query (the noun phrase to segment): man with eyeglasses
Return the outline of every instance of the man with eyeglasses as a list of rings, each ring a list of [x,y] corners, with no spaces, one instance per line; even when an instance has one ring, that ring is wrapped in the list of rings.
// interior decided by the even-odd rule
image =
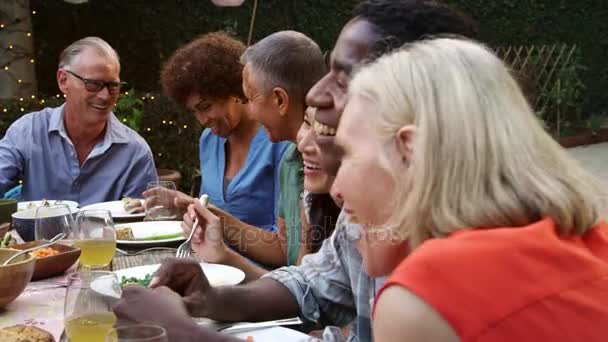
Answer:
[[[157,175],[151,149],[143,138],[119,121],[112,112],[124,83],[119,79],[120,65],[117,53],[108,43],[97,37],[87,37],[73,43],[62,52],[57,73],[58,86],[65,96],[65,104],[56,108],[48,108],[25,115],[11,125],[0,143],[0,195],[16,185],[19,179],[23,180],[21,200],[36,200],[47,198],[76,201],[82,205],[115,200],[125,197],[140,197],[148,182],[156,180]]]

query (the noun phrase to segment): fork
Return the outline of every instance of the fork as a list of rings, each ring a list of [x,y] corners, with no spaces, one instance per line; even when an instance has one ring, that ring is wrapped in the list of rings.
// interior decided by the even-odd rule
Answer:
[[[176,253],[176,258],[189,258],[192,253],[191,241],[194,234],[199,224],[198,217],[196,217],[190,234],[186,241],[179,246]],[[200,200],[205,208],[208,203],[208,195],[204,194],[200,196]]]
[[[134,252],[130,252],[117,248],[116,249],[117,252],[125,256],[134,256],[145,253],[145,252],[154,251],[158,251],[163,250],[167,251],[172,250],[170,251],[176,250],[175,248],[165,247],[150,247],[152,248],[148,248]]]

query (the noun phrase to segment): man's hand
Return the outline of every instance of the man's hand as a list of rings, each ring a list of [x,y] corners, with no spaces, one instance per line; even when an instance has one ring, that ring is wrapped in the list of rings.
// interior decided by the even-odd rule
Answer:
[[[180,296],[166,287],[160,287],[150,290],[138,285],[128,285],[123,290],[122,298],[114,305],[113,310],[117,317],[118,325],[123,322],[138,323],[150,323],[162,326],[167,332],[170,341],[184,341],[186,337],[191,336],[198,332],[199,327],[196,324],[190,317]]]
[[[157,288],[165,286],[171,289],[179,294],[190,315],[197,317],[207,317],[207,308],[205,304],[209,296],[212,295],[212,289],[199,263],[191,259],[177,258],[170,258],[164,260],[158,270],[156,271],[150,284],[151,288]]]
[[[185,235],[189,236],[193,228],[195,219],[198,218],[198,227],[193,236],[191,241],[192,247],[195,252],[203,261],[213,263],[225,263],[230,253],[230,249],[225,245],[223,232],[224,230],[222,219],[215,215],[198,200],[194,200],[193,204],[189,205],[187,213],[183,217],[182,228]]]

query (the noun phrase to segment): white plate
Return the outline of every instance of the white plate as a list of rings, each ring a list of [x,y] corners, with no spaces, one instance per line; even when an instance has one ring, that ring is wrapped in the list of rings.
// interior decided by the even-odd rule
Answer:
[[[311,337],[295,330],[282,327],[271,327],[273,328],[268,328],[253,330],[248,331],[239,333],[232,335],[240,338],[245,339],[250,335],[254,341],[309,341]]]
[[[229,266],[217,264],[201,263],[202,268],[209,281],[212,286],[236,285],[243,281],[245,277],[244,272],[239,269]],[[142,279],[148,274],[154,273],[160,266],[160,264],[153,265],[141,266],[121,270],[113,272],[117,275],[119,282],[123,276],[129,278],[134,277]],[[99,294],[110,297],[119,298],[120,296],[116,289],[112,287],[112,282],[107,278],[101,278],[91,282],[91,289]]]
[[[80,209],[83,210],[106,210],[110,211],[113,218],[123,219],[132,218],[141,218],[145,217],[145,212],[131,214],[124,210],[124,203],[121,201],[111,201],[109,202],[103,202],[89,205]]]
[[[40,207],[44,201],[40,200],[38,201],[30,201],[18,202],[18,208],[17,206],[18,211],[24,211],[30,209],[34,209]],[[76,202],[72,201],[68,201],[60,200],[62,201],[57,204],[63,204],[68,205],[69,209],[73,213],[77,212],[79,204]],[[58,200],[47,200],[47,201],[50,205],[54,205]],[[31,203],[33,206],[32,208],[28,208],[28,207]]]
[[[146,221],[144,222],[139,222],[120,224],[116,224],[115,227],[117,229],[126,227],[130,227],[136,240],[157,235],[164,235],[182,233],[181,221]],[[139,241],[131,240],[117,240],[118,244],[138,246],[144,246],[162,245],[173,242],[178,242],[186,239],[182,236],[169,239],[155,240],[143,240]]]

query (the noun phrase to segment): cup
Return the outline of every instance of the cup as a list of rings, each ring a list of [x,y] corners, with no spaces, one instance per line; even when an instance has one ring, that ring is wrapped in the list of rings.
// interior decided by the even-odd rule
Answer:
[[[73,238],[74,226],[73,217],[68,205],[62,204],[56,204],[49,206],[41,206],[36,209],[34,228],[35,240],[49,240],[61,232],[66,234],[65,240],[70,240]]]
[[[120,326],[109,331],[106,337],[106,342],[169,342],[167,335],[166,330],[160,326],[148,324],[135,324],[133,325]]]
[[[110,306],[115,303],[116,299],[103,295],[97,291],[101,288],[111,287],[110,288],[120,294],[120,284],[117,277],[114,273],[105,271],[95,271],[91,272],[79,272],[71,274],[68,278],[64,308],[64,319],[65,331],[69,342],[104,342],[108,332],[115,324],[116,318]]]
[[[173,202],[175,197],[176,189],[175,183],[172,181],[157,181],[148,183],[147,190],[153,190],[151,195],[146,196],[144,199],[144,204],[146,215],[146,220],[175,220],[177,217],[177,212],[174,207]]]
[[[110,264],[115,253],[116,249],[116,236],[114,224],[110,211],[106,210],[81,210],[76,217],[76,232],[74,235],[74,245],[81,249],[80,264],[84,267],[89,268],[104,267]]]

